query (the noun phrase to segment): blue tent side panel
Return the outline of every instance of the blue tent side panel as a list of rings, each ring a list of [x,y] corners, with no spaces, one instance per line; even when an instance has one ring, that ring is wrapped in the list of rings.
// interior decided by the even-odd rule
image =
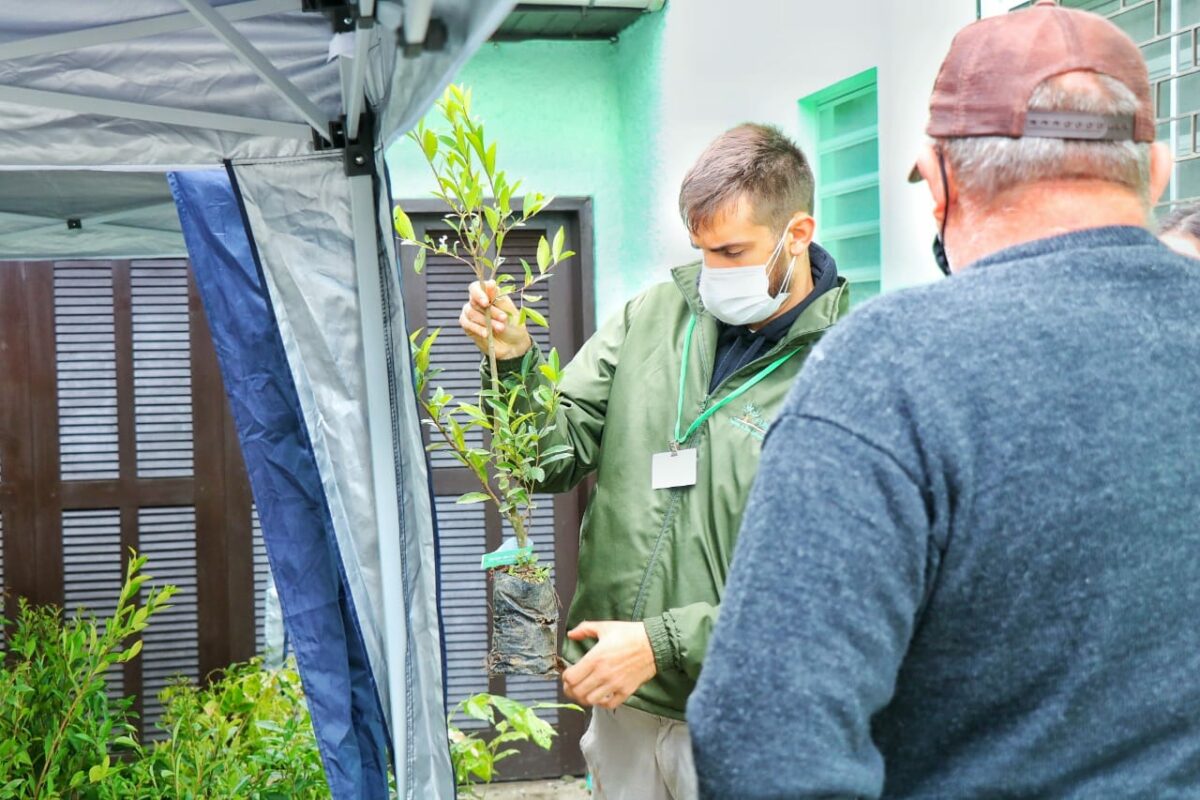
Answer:
[[[266,285],[235,189],[226,170],[174,172],[168,175],[197,284],[210,327],[259,514],[272,574],[278,589],[287,633],[298,663],[334,800],[385,800],[387,796],[387,738],[382,709],[372,683],[366,651],[356,625],[333,532],[331,516]]]

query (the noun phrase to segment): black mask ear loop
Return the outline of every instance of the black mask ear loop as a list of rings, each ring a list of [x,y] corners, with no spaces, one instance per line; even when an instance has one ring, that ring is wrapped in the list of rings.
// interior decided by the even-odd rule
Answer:
[[[945,276],[951,275],[951,270],[944,244],[946,226],[948,218],[949,202],[948,182],[943,151],[941,147],[937,147],[937,152],[944,197],[945,208],[940,231],[935,237],[933,244],[933,253],[936,264]]]

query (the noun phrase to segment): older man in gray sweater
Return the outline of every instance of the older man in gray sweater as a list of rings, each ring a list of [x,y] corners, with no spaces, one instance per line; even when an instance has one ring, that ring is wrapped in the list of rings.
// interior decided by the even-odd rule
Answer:
[[[941,254],[954,276],[936,285],[882,297],[853,314],[814,351],[766,443],[711,649],[688,709],[702,793],[707,798],[1200,798],[1200,270],[1156,241],[1145,225],[1168,180],[1171,156],[1155,138],[1146,68],[1133,41],[1100,17],[1042,2],[1028,10],[975,23],[957,36],[935,85],[928,131],[933,140],[917,163],[935,201]]]

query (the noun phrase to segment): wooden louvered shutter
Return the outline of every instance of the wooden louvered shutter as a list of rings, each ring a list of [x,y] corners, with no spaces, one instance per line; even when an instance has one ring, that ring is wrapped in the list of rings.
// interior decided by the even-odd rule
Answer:
[[[471,694],[484,691],[505,694],[526,703],[563,701],[557,682],[526,677],[488,677],[484,664],[490,632],[486,574],[479,567],[482,553],[495,549],[510,532],[491,506],[455,504],[458,495],[475,490],[470,473],[458,466],[448,453],[431,454],[440,557],[439,571],[448,678],[447,695],[451,706]],[[523,276],[519,258],[535,263],[539,236],[552,237],[560,225],[567,229],[567,247],[581,256],[561,267],[561,272],[550,280],[537,307],[551,323],[551,335],[539,327],[531,330],[543,352],[555,346],[566,363],[595,328],[592,314],[591,223],[589,201],[559,200],[528,227],[511,233],[505,247],[506,271]],[[471,277],[467,268],[445,257],[429,257],[423,276],[412,273],[412,249],[401,248],[407,320],[410,328],[444,329],[432,353],[433,363],[445,371],[434,381],[456,397],[466,399],[479,388],[479,349],[458,330],[457,322]],[[551,567],[556,589],[564,605],[559,635],[565,635],[565,611],[574,593],[579,528],[585,496],[583,488],[563,495],[538,495],[532,533],[542,562]],[[544,712],[542,716],[558,726],[561,735],[551,753],[530,750],[504,764],[506,778],[536,778],[578,773],[584,766],[577,746],[587,721],[582,714]],[[412,218],[418,234],[453,235],[442,222],[436,206],[424,201],[401,202]],[[471,720],[460,720],[468,728]]]
[[[129,270],[132,341],[134,435],[137,480],[192,478],[195,472],[194,451],[191,313],[187,262],[135,262]],[[195,486],[190,501],[148,508],[138,502],[136,526],[139,551],[148,558],[152,573],[160,581],[178,587],[170,605],[145,634],[141,666],[144,730],[152,730],[162,713],[158,695],[171,681],[183,676],[193,680],[200,679],[198,614]]]
[[[178,675],[196,679],[254,654],[260,609],[255,584],[265,582],[265,562],[256,558],[250,493],[204,316],[184,260],[0,263],[0,514],[4,514],[3,564],[21,564],[4,588],[40,603],[53,602],[103,615],[111,612],[131,547],[145,554],[156,581],[179,587],[171,607],[151,622],[141,656],[109,679],[111,689],[135,696],[148,733],[161,714],[156,694]]]
[[[255,649],[258,654],[265,654],[268,649],[266,634],[267,594],[272,580],[263,537],[261,523],[256,506],[251,507],[251,517],[253,560]]]

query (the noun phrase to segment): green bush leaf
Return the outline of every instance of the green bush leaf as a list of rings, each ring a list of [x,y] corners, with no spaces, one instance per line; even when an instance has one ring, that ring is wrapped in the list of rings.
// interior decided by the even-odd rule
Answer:
[[[501,221],[500,214],[498,210],[491,206],[484,206],[483,211],[488,223],[490,229],[494,232],[499,229]]]
[[[548,328],[549,326],[547,320],[541,313],[532,307],[526,306],[523,310],[527,317],[536,324]]]
[[[479,492],[472,492],[463,495],[457,499],[456,503],[462,505],[472,504],[489,501],[491,497],[485,493]]]
[[[555,235],[552,248],[552,259],[555,264],[560,260],[565,242],[565,229],[561,225]]]
[[[393,213],[394,226],[398,235],[403,239],[411,241],[415,241],[416,239],[414,227],[410,219],[400,206],[395,206]]]

